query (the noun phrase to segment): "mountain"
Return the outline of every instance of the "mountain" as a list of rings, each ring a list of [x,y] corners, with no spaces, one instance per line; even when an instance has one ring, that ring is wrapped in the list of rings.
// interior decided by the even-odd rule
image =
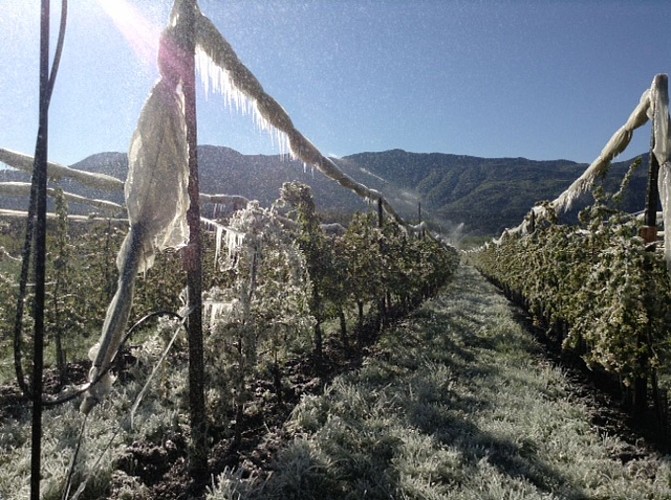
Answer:
[[[403,217],[410,222],[417,221],[419,202],[423,218],[447,229],[463,222],[468,232],[483,235],[496,235],[507,227],[515,227],[537,201],[553,199],[584,171],[587,165],[566,160],[536,161],[523,158],[485,158],[437,153],[412,153],[397,149],[383,152],[365,152],[334,160],[346,174],[371,188],[381,191]],[[281,183],[294,180],[309,184],[312,188],[319,210],[329,213],[351,213],[370,209],[365,202],[309,166],[279,155],[245,155],[226,147],[199,145],[199,171],[201,192],[213,194],[236,194],[259,200],[265,207],[278,198]],[[71,166],[75,169],[103,173],[125,180],[127,168],[127,154],[106,152],[90,156]],[[644,204],[648,156],[643,154],[643,165],[633,177],[629,190],[622,203],[622,208],[629,211],[641,210]],[[72,181],[64,180],[62,184],[65,190],[91,197],[123,202],[122,195],[111,196],[106,192],[83,188]],[[612,164],[605,186],[608,191],[614,192],[632,160]],[[25,180],[28,176],[9,170],[0,170],[0,180]],[[573,220],[577,212],[590,198],[580,201],[568,218]],[[86,213],[89,209],[71,204],[71,210]],[[212,215],[212,207],[204,207],[203,215]],[[2,200],[2,207],[7,209],[12,200]]]
[[[244,155],[230,148],[217,146],[201,145],[198,149],[199,179],[201,192],[212,194],[228,194],[241,195],[250,199],[257,199],[264,206],[268,206],[279,197],[279,192],[283,182],[296,180],[312,186],[318,206],[322,210],[338,212],[351,212],[365,209],[366,205],[359,197],[342,188],[319,172],[285,156],[275,155]],[[71,167],[91,172],[106,173],[125,180],[128,166],[127,155],[119,153],[103,153],[87,157]],[[117,201],[122,201],[120,196]]]
[[[554,199],[582,174],[588,165],[565,160],[537,161],[521,158],[485,158],[437,153],[410,153],[399,149],[377,153],[361,153],[346,157],[346,162],[377,176],[384,177],[387,183],[411,189],[426,211],[439,220],[448,220],[454,223],[464,223],[471,232],[486,235],[499,234],[504,228],[517,226],[533,205],[540,201]],[[642,162],[643,166],[638,169],[622,202],[621,209],[628,211],[636,211],[644,207],[648,157],[645,153]],[[619,183],[633,160],[612,163],[605,185],[607,192],[617,192]],[[573,222],[577,211],[593,198],[588,195],[578,202],[573,210],[568,214],[567,219]]]

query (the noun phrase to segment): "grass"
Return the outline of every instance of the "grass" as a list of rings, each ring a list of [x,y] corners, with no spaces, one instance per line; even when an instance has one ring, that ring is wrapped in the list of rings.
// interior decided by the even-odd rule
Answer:
[[[604,435],[590,423],[590,408],[572,394],[564,373],[544,360],[534,339],[514,320],[514,312],[503,296],[470,267],[463,266],[449,288],[383,337],[372,355],[358,371],[336,378],[321,396],[303,398],[285,427],[292,439],[277,455],[271,474],[262,479],[227,470],[209,492],[210,500],[234,498],[331,499],[389,498],[400,499],[671,499],[671,466],[667,458],[645,452],[629,453],[634,447],[615,436]]]
[[[135,442],[162,443],[172,435],[184,433],[188,420],[187,415],[179,412],[164,393],[170,391],[173,401],[181,395],[179,388],[166,388],[166,369],[161,372],[145,396],[131,425],[129,418],[130,409],[158,356],[156,343],[148,342],[135,352],[141,362],[132,369],[135,381],[118,382],[113,385],[111,395],[92,410],[87,418],[78,410],[78,400],[44,410],[42,421],[42,476],[41,499],[60,499],[84,420],[86,420],[85,434],[74,471],[72,494],[84,480],[88,481],[80,499],[106,498],[111,486],[117,498],[151,499],[146,487],[133,475],[119,470],[119,463],[129,457],[128,447]],[[31,444],[30,406],[26,405],[0,417],[0,499],[21,499],[29,497]],[[139,468],[147,464],[134,464]]]

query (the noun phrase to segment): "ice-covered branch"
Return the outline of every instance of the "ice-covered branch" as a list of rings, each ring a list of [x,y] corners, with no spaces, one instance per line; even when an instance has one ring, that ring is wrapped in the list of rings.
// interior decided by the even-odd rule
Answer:
[[[102,221],[109,221],[121,223],[128,221],[124,218],[114,218],[92,215],[73,215],[69,214],[67,217],[69,221],[79,222]],[[24,219],[27,217],[27,212],[22,210],[4,209],[0,209],[0,217]],[[60,215],[48,212],[46,215],[48,219],[57,219]]]
[[[220,87],[239,92],[251,100],[265,128],[272,126],[286,136],[291,153],[297,158],[315,167],[325,175],[363,198],[371,200],[380,200],[386,212],[398,223],[404,227],[411,229],[396,212],[388,201],[377,191],[369,188],[351,178],[341,171],[332,160],[326,157],[306,138],[297,130],[288,114],[274,98],[265,92],[262,86],[255,76],[239,59],[231,46],[207,17],[199,13],[197,20],[197,30],[196,39],[197,49],[203,52],[223,73],[214,78]],[[234,94],[234,101],[244,108],[239,94]]]
[[[554,200],[548,204],[533,206],[529,214],[529,218],[547,218],[548,210],[552,210],[557,214],[568,210],[576,200],[592,186],[596,178],[605,172],[612,160],[624,150],[630,142],[635,129],[645,124],[648,120],[650,113],[653,90],[649,89],[643,93],[637,106],[633,111],[624,125],[614,133],[599,155],[580,176],[563,192]],[[506,229],[499,239],[493,241],[498,244],[509,235],[521,233],[525,235],[528,231],[529,221],[525,220],[518,226],[512,229]]]
[[[70,202],[74,202],[84,204],[105,210],[110,212],[117,213],[126,209],[123,206],[110,201],[89,198],[67,192],[63,192],[65,198]],[[12,196],[29,196],[31,187],[31,184],[23,182],[11,182],[0,182],[0,194]],[[52,197],[56,196],[54,188],[47,188],[47,194]]]
[[[650,90],[646,90],[643,94],[638,105],[631,114],[627,121],[610,139],[598,157],[591,164],[580,177],[573,182],[563,193],[552,202],[551,206],[559,212],[568,210],[576,199],[590,188],[597,177],[609,166],[611,161],[624,150],[631,140],[634,130],[649,121],[647,115],[650,105]]]
[[[51,178],[72,178],[87,186],[113,192],[123,190],[124,182],[114,177],[104,174],[87,172],[75,169],[53,162],[48,162],[48,176]],[[33,157],[2,148],[0,148],[0,161],[13,168],[32,174],[34,161]]]

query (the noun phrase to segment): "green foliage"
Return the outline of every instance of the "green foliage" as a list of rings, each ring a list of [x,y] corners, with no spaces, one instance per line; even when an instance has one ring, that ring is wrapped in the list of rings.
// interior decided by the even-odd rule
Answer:
[[[508,236],[498,245],[490,245],[476,257],[479,268],[509,291],[524,298],[530,310],[536,317],[547,321],[555,330],[565,328],[563,347],[580,351],[588,365],[619,375],[627,385],[638,377],[646,377],[669,356],[668,332],[671,322],[670,311],[671,287],[664,263],[658,254],[648,251],[638,233],[641,225],[633,217],[598,203],[581,213],[582,227],[575,227],[553,224],[542,225],[530,236]],[[601,191],[597,189],[596,198],[602,199]]]
[[[436,291],[454,271],[459,260],[455,251],[429,238],[417,239],[391,224],[379,229],[371,215],[357,215],[345,236],[335,237],[324,234],[310,191],[302,185],[286,186],[284,200],[268,210],[253,203],[226,222],[234,236],[229,253],[223,252],[215,263],[216,242],[213,234],[205,234],[204,262],[204,317],[206,324],[205,354],[209,421],[218,433],[243,418],[254,380],[273,375],[279,399],[281,367],[290,359],[308,352],[316,317],[322,322],[348,314],[358,301],[371,311],[384,296],[406,307]],[[123,383],[116,383],[108,401],[101,404],[90,417],[90,435],[74,477],[76,484],[95,468],[94,461],[113,431],[115,422],[124,421],[119,438],[87,487],[84,498],[104,497],[113,482],[118,498],[147,494],[127,466],[123,472],[114,470],[126,444],[137,439],[160,443],[166,433],[183,433],[188,396],[185,338],[178,338],[168,362],[170,368],[159,370],[136,416],[134,428],[125,419],[132,401],[177,326],[171,321],[160,321],[157,329],[131,339],[135,361]],[[49,299],[47,330],[50,339],[59,336],[67,360],[84,360],[92,339],[98,335],[117,281],[116,255],[126,230],[109,222],[89,221],[81,225],[67,225],[65,200],[57,209],[61,215],[49,229],[47,278]],[[138,279],[131,321],[157,310],[177,311],[181,307],[180,294],[185,281],[178,252],[167,251],[157,255],[154,266]],[[45,420],[46,497],[58,498],[74,446],[73,437],[82,417],[68,404]],[[4,422],[0,447],[9,457],[2,464],[3,473],[17,467],[0,482],[0,497],[16,489],[16,485],[26,481],[28,470],[24,459],[28,445],[26,415],[14,422]],[[0,310],[3,332],[10,332],[18,263],[0,256]],[[60,418],[68,418],[68,440],[61,438],[55,422]],[[1,225],[0,242],[13,226]],[[54,367],[55,356],[48,350],[47,367]],[[277,215],[283,207],[295,224]],[[233,473],[229,482],[231,495],[236,489]],[[25,331],[30,332],[30,315],[26,315]],[[285,457],[288,463],[294,462],[294,455]],[[8,335],[3,334],[3,342],[9,344]],[[9,252],[18,251],[8,244]]]
[[[449,279],[458,264],[458,254],[453,248],[443,245],[431,238],[422,238],[410,235],[395,223],[388,220],[380,229],[375,213],[358,213],[353,216],[344,235],[339,237],[328,237],[320,226],[311,192],[308,186],[294,182],[283,184],[278,207],[290,207],[287,215],[296,221],[295,238],[305,257],[312,284],[311,311],[317,321],[318,328],[322,321],[340,316],[348,306],[356,306],[358,314],[358,329],[363,330],[363,316],[366,309],[376,310],[381,317],[385,313],[379,304],[384,304],[387,309],[395,303],[400,311],[408,311],[422,300],[432,294]],[[316,351],[320,351],[321,333],[319,329],[316,333]]]
[[[636,452],[637,448],[614,436],[602,436],[591,422],[593,410],[574,398],[565,372],[539,358],[540,347],[517,320],[507,300],[473,269],[462,265],[454,281],[405,320],[387,331],[360,369],[337,377],[322,394],[303,398],[284,427],[290,438],[275,456],[272,470],[262,477],[225,472],[209,492],[207,500],[250,499],[438,499],[463,500],[490,499],[669,498],[670,466],[665,458],[640,452],[640,457],[622,463],[622,451]]]

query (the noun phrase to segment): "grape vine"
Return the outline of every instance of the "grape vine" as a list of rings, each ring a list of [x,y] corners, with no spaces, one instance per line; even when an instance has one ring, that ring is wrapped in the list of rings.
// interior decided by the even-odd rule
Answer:
[[[538,323],[547,325],[549,333],[559,342],[564,350],[579,353],[589,368],[616,375],[629,389],[643,382],[642,393],[631,395],[642,404],[645,399],[646,385],[652,381],[654,391],[658,371],[669,359],[669,329],[671,325],[671,289],[664,261],[658,253],[651,252],[639,234],[642,225],[634,216],[610,208],[598,201],[582,213],[580,226],[571,226],[545,221],[536,225],[535,231],[528,235],[506,235],[498,245],[490,244],[477,255],[475,263],[482,272],[500,285],[506,293],[525,305]]]

